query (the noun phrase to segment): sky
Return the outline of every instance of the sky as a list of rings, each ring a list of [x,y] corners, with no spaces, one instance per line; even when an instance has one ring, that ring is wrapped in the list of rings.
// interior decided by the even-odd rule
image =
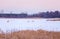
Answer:
[[[28,11],[28,14],[31,14],[39,12],[47,11],[51,11],[60,10],[60,0],[0,0],[0,13],[2,9],[3,10],[5,11],[3,12],[19,12],[17,13],[23,12],[27,13]]]

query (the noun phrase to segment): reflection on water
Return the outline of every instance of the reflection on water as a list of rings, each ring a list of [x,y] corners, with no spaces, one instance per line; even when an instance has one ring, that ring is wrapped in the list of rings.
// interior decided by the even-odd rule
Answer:
[[[13,18],[9,19],[4,18],[6,19],[4,19],[0,18],[0,27],[4,32],[12,30],[16,29],[14,30],[36,30],[41,29],[51,31],[55,30],[53,31],[60,31],[60,21],[45,21],[48,19],[11,19]]]

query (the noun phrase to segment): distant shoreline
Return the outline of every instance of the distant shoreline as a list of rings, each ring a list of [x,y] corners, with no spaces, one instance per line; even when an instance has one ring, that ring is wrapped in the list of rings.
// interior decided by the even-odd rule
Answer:
[[[59,19],[60,19],[60,18],[39,18],[35,17],[33,18],[0,18],[1,19],[49,19],[47,20],[51,19],[49,20],[53,19],[51,20],[56,19],[54,20]]]
[[[1,19],[46,19],[46,21],[60,21],[60,18],[0,18]]]
[[[60,18],[50,18],[46,21],[60,21]]]

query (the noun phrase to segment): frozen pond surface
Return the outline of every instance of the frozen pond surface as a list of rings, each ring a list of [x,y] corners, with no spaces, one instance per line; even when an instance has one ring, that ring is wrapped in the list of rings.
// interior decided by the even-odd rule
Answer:
[[[19,18],[21,19],[16,19],[10,18],[12,19],[8,18],[10,19],[4,18],[0,18],[0,29],[2,29],[5,33],[6,31],[15,30],[13,29],[18,30],[36,30],[41,29],[51,31],[60,31],[60,21],[45,21],[48,19],[23,19]]]

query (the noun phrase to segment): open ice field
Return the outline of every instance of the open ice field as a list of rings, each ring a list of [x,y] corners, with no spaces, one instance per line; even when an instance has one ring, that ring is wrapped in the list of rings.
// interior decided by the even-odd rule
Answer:
[[[15,30],[36,30],[41,29],[49,31],[60,31],[60,21],[45,21],[48,19],[35,19],[37,18],[32,19],[26,18],[28,19],[22,18],[23,19],[19,18],[15,19],[17,18],[0,18],[0,29],[4,31],[4,32],[13,30],[17,31]]]

